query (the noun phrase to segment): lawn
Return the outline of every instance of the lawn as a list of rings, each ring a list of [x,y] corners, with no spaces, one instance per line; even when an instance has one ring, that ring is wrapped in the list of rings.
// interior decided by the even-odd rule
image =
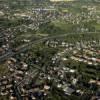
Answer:
[[[4,64],[0,64],[0,76],[6,75],[6,74],[8,71],[8,67]]]
[[[51,22],[55,25],[54,26],[58,27],[62,30],[66,31],[67,32],[71,32],[73,30],[74,26],[73,24],[68,23],[63,20],[59,19],[61,20],[56,20]]]
[[[100,31],[100,24],[96,24],[95,26],[95,30]]]

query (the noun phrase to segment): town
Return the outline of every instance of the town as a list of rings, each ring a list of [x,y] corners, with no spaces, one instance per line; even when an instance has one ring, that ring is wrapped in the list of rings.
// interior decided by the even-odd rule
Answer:
[[[39,0],[29,0],[21,1],[13,0],[15,1],[9,0],[10,1],[4,0],[6,1],[0,1],[0,32],[0,100],[99,100],[100,98],[100,4],[99,0],[93,0],[88,1],[84,0],[83,1],[79,0],[43,0],[45,1]]]

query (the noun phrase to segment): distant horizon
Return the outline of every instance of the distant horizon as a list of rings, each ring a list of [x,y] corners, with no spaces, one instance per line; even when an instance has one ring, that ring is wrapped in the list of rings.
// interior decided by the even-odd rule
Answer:
[[[55,2],[66,1],[76,1],[74,0],[50,0],[51,2]]]

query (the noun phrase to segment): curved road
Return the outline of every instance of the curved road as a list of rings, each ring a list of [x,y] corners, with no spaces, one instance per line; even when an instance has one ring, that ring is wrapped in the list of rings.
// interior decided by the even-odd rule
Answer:
[[[19,51],[17,52],[10,51],[7,53],[1,56],[0,57],[0,63],[10,57],[15,55],[16,54],[20,53],[29,49],[33,46],[43,41],[51,39],[64,37],[71,34],[81,34],[79,33],[70,33],[68,34],[69,33],[65,34],[57,35],[53,36],[49,36],[42,38],[38,40],[32,41],[28,43],[23,45],[20,47],[19,46]],[[87,32],[90,33],[92,32]]]

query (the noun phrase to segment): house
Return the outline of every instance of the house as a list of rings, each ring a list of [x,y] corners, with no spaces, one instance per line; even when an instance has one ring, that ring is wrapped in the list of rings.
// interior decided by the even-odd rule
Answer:
[[[69,87],[65,87],[63,90],[66,95],[71,95],[74,91],[75,93],[75,90]]]
[[[0,48],[0,55],[3,55],[1,54],[5,53],[4,49],[2,48]]]
[[[8,89],[12,87],[13,85],[12,84],[8,84],[7,86],[6,84],[6,89]]]
[[[76,84],[78,81],[78,79],[74,78],[73,77],[72,83],[73,85],[77,85]]]
[[[15,63],[16,63],[16,59],[14,58],[10,58],[10,61],[14,62]]]
[[[10,100],[16,100],[18,99],[14,96],[10,96]]]
[[[77,71],[73,69],[70,69],[69,72],[74,73]]]
[[[1,91],[1,95],[4,96],[8,94],[10,92],[6,91]]]

